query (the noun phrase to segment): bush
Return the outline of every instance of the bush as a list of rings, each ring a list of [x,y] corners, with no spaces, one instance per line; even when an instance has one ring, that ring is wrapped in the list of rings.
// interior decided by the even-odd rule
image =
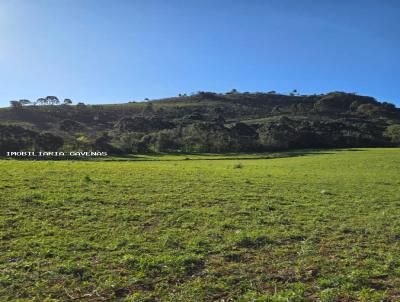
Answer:
[[[400,124],[396,124],[388,126],[384,133],[384,136],[390,139],[391,142],[395,144],[400,144]]]

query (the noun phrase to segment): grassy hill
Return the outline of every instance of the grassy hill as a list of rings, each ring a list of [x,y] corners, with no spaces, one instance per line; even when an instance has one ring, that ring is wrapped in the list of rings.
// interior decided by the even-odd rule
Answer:
[[[66,149],[96,149],[113,153],[174,152],[218,152],[241,151],[259,151],[305,147],[353,147],[386,146],[397,143],[396,139],[383,135],[388,127],[400,123],[400,110],[390,103],[376,101],[374,98],[347,93],[337,92],[321,95],[283,95],[272,93],[243,93],[233,92],[225,94],[218,94],[210,92],[200,92],[194,95],[135,103],[100,105],[56,105],[27,106],[0,109],[0,132],[4,132],[0,147],[7,144],[7,136],[14,137],[13,131],[21,133],[19,127],[32,131],[22,141],[13,143],[23,149],[44,149],[37,138],[42,133],[48,133],[63,140],[63,144],[54,144],[54,147]],[[99,138],[102,143],[96,142]]]
[[[398,301],[400,294],[399,218],[400,176],[397,168],[400,164],[400,149],[351,149],[306,153],[295,152],[292,157],[269,159],[270,154],[189,156],[153,156],[145,160],[100,162],[92,161],[28,161],[0,160],[0,221],[2,233],[0,252],[0,301],[227,301],[316,301]]]
[[[96,123],[116,123],[118,119],[137,115],[148,116],[159,114],[170,118],[179,119],[185,116],[194,113],[204,114],[206,119],[216,108],[228,121],[255,120],[275,116],[286,115],[297,117],[311,116],[320,117],[351,117],[368,114],[367,110],[363,112],[357,110],[360,105],[369,104],[375,105],[375,117],[386,115],[399,119],[399,110],[378,102],[374,98],[347,93],[335,92],[324,95],[316,95],[302,96],[261,93],[240,93],[218,94],[210,92],[199,92],[198,94],[143,102],[133,102],[121,104],[87,105],[79,107],[72,105],[50,106],[26,106],[17,111],[7,107],[0,109],[0,121],[29,123],[34,127],[48,129],[63,120],[69,118],[88,125]],[[154,110],[145,110],[150,104]]]

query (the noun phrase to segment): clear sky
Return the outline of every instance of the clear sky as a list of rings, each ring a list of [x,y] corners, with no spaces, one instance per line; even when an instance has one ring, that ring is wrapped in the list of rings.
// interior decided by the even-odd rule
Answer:
[[[223,92],[236,88],[240,91],[275,91],[287,93],[296,88],[301,94],[346,91],[373,96],[382,101],[389,101],[400,105],[400,1],[396,0],[225,0],[46,0],[0,0],[0,106],[8,105],[9,100],[25,98],[33,100],[46,95],[54,95],[88,103],[113,103],[164,97],[201,90]]]

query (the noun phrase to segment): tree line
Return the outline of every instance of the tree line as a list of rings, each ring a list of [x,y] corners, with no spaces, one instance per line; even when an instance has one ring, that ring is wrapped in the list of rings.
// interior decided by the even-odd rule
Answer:
[[[62,104],[65,105],[69,105],[74,104],[72,100],[68,98],[66,98],[61,102],[58,97],[54,96],[48,96],[39,98],[35,101],[31,101],[27,99],[13,100],[10,101],[10,107],[17,109],[22,107],[25,106],[34,105],[32,106],[40,105],[44,106],[45,105],[58,105]]]

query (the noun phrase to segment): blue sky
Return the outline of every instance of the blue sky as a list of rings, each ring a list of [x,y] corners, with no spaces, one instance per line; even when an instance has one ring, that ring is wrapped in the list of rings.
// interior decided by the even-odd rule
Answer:
[[[274,0],[167,0],[128,0],[0,0],[0,106],[8,105],[9,100],[22,98],[35,99],[49,94],[89,103],[113,103],[164,97],[201,90],[223,92],[236,88],[240,91],[275,91],[287,93],[296,88],[301,93],[320,93],[339,90],[374,96],[380,100],[400,104],[400,0],[351,0]]]

